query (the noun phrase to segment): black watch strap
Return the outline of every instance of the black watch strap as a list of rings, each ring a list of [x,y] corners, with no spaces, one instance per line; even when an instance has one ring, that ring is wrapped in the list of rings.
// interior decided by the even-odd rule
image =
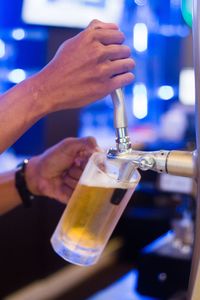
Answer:
[[[26,158],[24,161],[17,166],[17,170],[15,174],[15,185],[18,192],[22,200],[24,207],[30,207],[31,205],[32,200],[39,196],[37,196],[31,193],[28,188],[26,182],[25,175],[26,167],[28,163],[28,161]]]
[[[15,186],[20,196],[23,203],[24,207],[31,207],[32,203],[32,201],[37,199],[42,200],[56,200],[53,198],[51,198],[47,196],[35,195],[30,192],[27,186],[25,175],[26,169],[26,167],[28,163],[28,159],[25,159],[24,161],[17,166],[17,169],[15,175]]]

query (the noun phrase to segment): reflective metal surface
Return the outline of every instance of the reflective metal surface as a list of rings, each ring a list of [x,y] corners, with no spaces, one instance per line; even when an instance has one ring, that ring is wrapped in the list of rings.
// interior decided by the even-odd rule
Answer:
[[[122,89],[118,89],[111,93],[112,101],[113,99],[114,111],[114,125],[116,132],[116,146],[118,151],[120,152],[124,152],[128,151],[131,147],[131,143],[128,134],[128,125],[126,113],[124,97]]]
[[[195,78],[196,100],[195,104],[196,116],[196,130],[197,152],[197,172],[200,168],[200,127],[200,122],[199,118],[200,110],[200,4],[199,0],[193,0],[193,48],[194,58]],[[195,240],[193,256],[192,268],[190,278],[189,290],[188,299],[196,300],[200,300],[200,283],[199,285],[200,277],[200,267],[199,263],[200,255],[200,184],[199,171],[197,174],[197,207],[196,211]]]
[[[143,171],[151,170],[160,173],[168,173],[172,175],[187,177],[196,178],[196,151],[192,152],[184,151],[172,151],[164,150],[148,152],[142,151],[130,150],[126,152],[121,153],[116,149],[110,149],[107,154],[108,158],[112,159],[125,160],[131,162],[139,169]]]
[[[170,151],[167,160],[167,173],[174,175],[176,175],[186,177],[191,177],[196,178],[196,156],[196,152],[178,151]]]
[[[188,295],[187,300],[199,300],[200,298],[200,254],[200,180],[199,176],[200,164],[200,122],[199,118],[200,112],[200,0],[193,0],[193,44],[194,60],[195,76],[196,102],[195,106],[196,116],[196,132],[197,150],[192,153],[184,153],[173,151],[169,152],[156,152],[160,154],[145,153],[140,151],[131,151],[130,147],[127,147],[128,143],[124,137],[118,129],[119,128],[127,128],[127,122],[123,99],[123,95],[120,90],[114,93],[112,96],[115,109],[115,125],[117,138],[116,140],[119,145],[121,140],[122,142],[124,154],[120,155],[120,147],[117,146],[116,150],[111,149],[108,154],[108,158],[116,158],[132,160],[138,165],[138,167],[144,170],[151,169],[159,172],[159,167],[161,172],[168,172],[175,175],[187,176],[196,178],[197,182],[197,199],[195,239],[192,267],[191,271]],[[124,151],[125,147],[129,151]]]

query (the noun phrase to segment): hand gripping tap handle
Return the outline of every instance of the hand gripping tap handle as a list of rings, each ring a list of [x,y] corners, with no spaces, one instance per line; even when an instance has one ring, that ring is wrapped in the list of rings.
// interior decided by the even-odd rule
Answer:
[[[134,163],[136,167],[144,171],[147,170],[152,170],[156,172],[162,173],[168,173],[173,175],[196,178],[197,174],[196,165],[197,162],[196,151],[191,152],[183,151],[168,151],[164,150],[148,152],[142,151],[133,150],[131,147],[131,143],[128,134],[128,125],[125,106],[124,97],[122,89],[117,89],[110,94],[112,98],[114,107],[114,124],[116,132],[116,149],[110,149],[107,154],[108,158],[113,159],[118,159],[123,160]]]

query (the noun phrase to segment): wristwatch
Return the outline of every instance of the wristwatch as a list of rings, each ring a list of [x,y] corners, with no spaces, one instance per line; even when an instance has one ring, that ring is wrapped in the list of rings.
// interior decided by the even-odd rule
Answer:
[[[32,203],[32,199],[33,201],[37,196],[31,193],[28,188],[27,185],[25,175],[26,168],[29,161],[27,160],[29,159],[25,159],[24,161],[17,166],[17,169],[15,175],[15,186],[20,196],[23,203],[24,207],[30,207]]]

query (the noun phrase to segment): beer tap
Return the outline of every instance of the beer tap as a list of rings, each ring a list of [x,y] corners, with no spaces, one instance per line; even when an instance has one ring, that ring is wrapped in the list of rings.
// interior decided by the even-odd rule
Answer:
[[[150,170],[160,173],[168,173],[172,175],[195,178],[197,173],[196,168],[196,163],[197,155],[196,151],[191,152],[187,151],[174,151],[176,150],[168,151],[169,150],[151,151],[152,152],[134,150],[131,143],[128,133],[128,125],[125,106],[123,93],[122,89],[116,89],[111,95],[113,101],[114,107],[114,125],[116,132],[116,148],[110,148],[106,156],[110,159],[116,159],[125,161],[130,162],[137,168],[143,171]]]
[[[200,287],[199,283],[200,277],[200,178],[199,174],[200,166],[200,161],[199,157],[200,151],[200,121],[199,117],[200,113],[200,87],[199,83],[200,77],[200,0],[193,0],[193,46],[195,77],[195,103],[196,125],[196,138],[197,150],[192,152],[182,151],[161,151],[149,152],[139,151],[132,149],[130,141],[128,137],[127,125],[125,109],[122,91],[118,90],[112,93],[112,95],[114,106],[115,124],[116,132],[116,149],[109,149],[107,156],[111,159],[127,159],[140,169],[145,170],[153,170],[159,172],[164,172],[176,175],[191,177],[195,179],[197,184],[197,198],[195,228],[195,237],[192,264],[187,299],[190,300],[200,300]],[[125,125],[126,130],[121,133],[120,125]],[[123,108],[123,113],[121,113],[121,108]],[[122,144],[125,142],[126,145]]]
[[[120,89],[118,89],[111,93],[112,101],[113,99],[114,111],[114,124],[116,135],[116,147],[117,153],[126,153],[130,151],[131,149],[131,142],[128,133],[128,125],[126,111],[124,99],[124,95],[122,89],[118,88]]]

